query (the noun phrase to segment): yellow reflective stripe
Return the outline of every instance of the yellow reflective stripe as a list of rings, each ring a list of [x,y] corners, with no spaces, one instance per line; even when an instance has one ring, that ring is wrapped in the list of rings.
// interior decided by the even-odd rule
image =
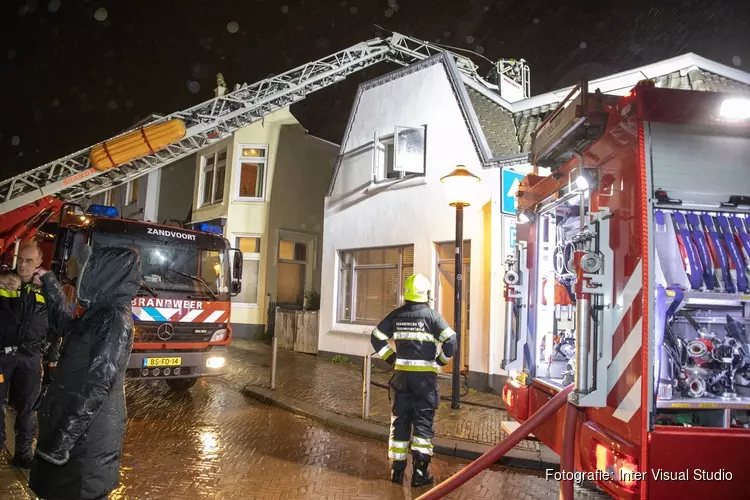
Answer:
[[[399,331],[394,333],[394,340],[408,340],[426,342],[432,342],[436,344],[437,340],[432,334],[424,332],[405,332]]]
[[[412,444],[415,445],[419,445],[428,447],[432,448],[432,444],[430,439],[413,436],[412,439]]]
[[[372,333],[372,335],[376,338],[380,340],[387,341],[388,337],[382,332],[377,328],[375,328]]]
[[[389,347],[391,346],[386,345],[378,351],[378,355],[384,360],[391,356],[393,354],[393,350]]]
[[[415,445],[414,442],[411,446],[412,451],[415,451],[420,453],[424,455],[432,456],[433,454],[433,450],[432,446],[426,447],[427,446]]]
[[[11,298],[20,298],[20,291],[12,291],[0,289],[0,297]],[[45,303],[45,300],[42,294],[38,292],[34,292],[36,302]]]
[[[443,342],[454,336],[455,336],[455,332],[452,328],[448,327],[442,331],[439,337],[440,342]]]
[[[425,372],[438,372],[438,367],[437,363],[428,361],[420,360],[413,360],[397,359],[395,365],[395,369],[402,371]]]
[[[443,363],[447,364],[449,362],[450,358],[445,357],[444,353],[442,351],[438,357],[438,360]]]

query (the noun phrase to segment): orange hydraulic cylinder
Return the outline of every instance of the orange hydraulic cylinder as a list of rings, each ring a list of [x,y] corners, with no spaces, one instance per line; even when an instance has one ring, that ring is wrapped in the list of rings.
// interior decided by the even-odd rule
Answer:
[[[124,135],[102,143],[92,148],[90,155],[91,166],[98,171],[105,171],[154,153],[183,138],[186,133],[185,123],[177,118],[165,122],[144,126]]]

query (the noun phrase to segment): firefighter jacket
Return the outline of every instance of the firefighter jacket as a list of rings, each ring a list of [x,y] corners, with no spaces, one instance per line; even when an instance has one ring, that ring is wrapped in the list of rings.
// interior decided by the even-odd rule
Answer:
[[[411,372],[438,372],[438,366],[445,366],[454,354],[456,343],[456,334],[443,318],[425,303],[409,302],[391,312],[371,333],[371,344],[380,357],[394,366],[395,370]],[[392,350],[387,341],[391,338],[395,340],[396,352]],[[442,345],[442,349],[438,353],[438,345]]]
[[[48,342],[51,342],[46,359],[56,361],[58,357],[58,346],[57,337],[50,329],[48,325],[48,314],[44,296],[29,283],[24,283],[19,290],[12,290],[0,289],[0,348],[13,348],[26,355],[35,355],[45,350]]]

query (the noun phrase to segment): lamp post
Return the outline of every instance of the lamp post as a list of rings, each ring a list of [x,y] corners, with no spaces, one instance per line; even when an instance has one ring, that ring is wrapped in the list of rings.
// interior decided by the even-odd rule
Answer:
[[[461,338],[462,324],[462,298],[463,270],[463,208],[469,206],[473,188],[480,182],[480,178],[472,173],[463,165],[458,165],[451,173],[441,178],[441,182],[447,187],[449,202],[456,210],[455,266],[454,278],[455,305],[454,314],[454,327],[456,334],[456,351],[453,359],[452,382],[452,409],[459,409],[460,401]]]

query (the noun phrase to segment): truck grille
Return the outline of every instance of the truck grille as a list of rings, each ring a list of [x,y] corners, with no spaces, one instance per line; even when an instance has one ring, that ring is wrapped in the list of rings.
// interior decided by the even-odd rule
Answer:
[[[226,328],[226,324],[210,323],[166,323],[144,322],[136,322],[134,326],[134,342],[182,343],[189,342],[208,342],[215,331],[221,328]]]

